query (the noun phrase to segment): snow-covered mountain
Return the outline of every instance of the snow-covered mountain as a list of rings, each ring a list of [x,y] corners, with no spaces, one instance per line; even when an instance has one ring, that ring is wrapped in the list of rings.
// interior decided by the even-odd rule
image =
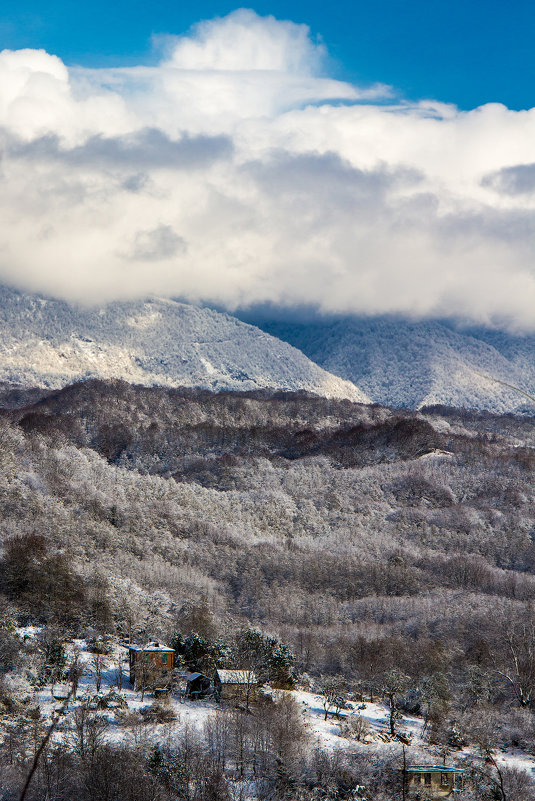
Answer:
[[[68,383],[88,377],[117,378],[144,385],[195,386],[215,390],[223,389],[248,390],[269,387],[287,390],[307,390],[327,397],[346,398],[360,402],[368,402],[367,397],[352,383],[326,372],[293,347],[229,315],[168,300],[152,299],[147,301],[114,303],[98,309],[89,309],[0,287],[0,380],[25,386],[61,387]]]
[[[375,402],[400,407],[418,408],[433,404],[490,410],[499,413],[514,411],[535,411],[535,403],[521,392],[535,396],[535,336],[518,336],[482,328],[463,329],[438,321],[409,322],[385,317],[379,318],[350,318],[327,323],[301,324],[297,325],[271,321],[259,323],[263,329],[295,346],[327,370],[355,383]]]

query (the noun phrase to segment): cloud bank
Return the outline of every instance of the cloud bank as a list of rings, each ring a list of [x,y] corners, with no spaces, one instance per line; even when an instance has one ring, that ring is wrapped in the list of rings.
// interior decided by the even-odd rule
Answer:
[[[321,43],[312,40],[306,27],[241,9],[224,18],[202,22],[184,37],[165,37],[158,65],[98,70],[67,67],[59,58],[40,50],[2,51],[0,57],[0,281],[72,300],[95,302],[155,294],[223,305],[230,309],[261,303],[310,305],[324,312],[456,317],[524,330],[535,330],[535,109],[518,112],[493,103],[468,112],[435,101],[410,103],[383,86],[360,87],[329,78],[327,53]]]

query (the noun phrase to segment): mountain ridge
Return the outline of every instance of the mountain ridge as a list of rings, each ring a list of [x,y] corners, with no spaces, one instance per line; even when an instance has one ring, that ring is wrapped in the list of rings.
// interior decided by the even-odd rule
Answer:
[[[480,327],[459,328],[442,321],[408,321],[385,317],[370,318],[346,318],[325,323],[319,322],[293,324],[274,320],[259,321],[258,325],[268,332],[292,344],[327,370],[354,382],[375,402],[389,406],[418,409],[426,406],[439,405],[492,411],[500,414],[510,412],[534,412],[535,404],[527,395],[535,395],[535,335],[515,335]]]
[[[0,381],[25,387],[36,386],[56,389],[76,381],[91,378],[117,378],[147,386],[195,386],[211,390],[271,388],[290,391],[304,390],[328,397],[343,398],[359,402],[369,402],[368,398],[350,382],[329,374],[287,343],[282,342],[257,328],[221,312],[165,299],[153,298],[137,301],[111,303],[100,308],[85,308],[62,301],[0,287]]]

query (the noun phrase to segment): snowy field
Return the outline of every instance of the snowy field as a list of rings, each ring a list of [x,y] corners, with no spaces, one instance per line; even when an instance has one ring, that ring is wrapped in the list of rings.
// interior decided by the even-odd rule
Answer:
[[[169,698],[155,703],[169,713],[165,722],[144,721],[143,717],[155,704],[154,693],[135,692],[128,680],[128,649],[114,642],[102,658],[100,697],[116,692],[124,702],[119,706],[112,698],[110,708],[97,712],[107,724],[104,735],[107,742],[131,744],[142,742],[151,745],[166,743],[170,745],[188,730],[202,735],[204,724],[215,716],[222,705],[212,700],[190,701],[183,698],[184,682]],[[265,692],[273,696],[290,695],[301,709],[302,719],[310,739],[310,747],[318,746],[328,751],[350,748],[373,756],[402,755],[402,742],[389,736],[389,707],[381,702],[351,702],[338,716],[331,712],[326,716],[323,695],[301,689],[283,691],[266,688]],[[31,705],[39,707],[41,723],[45,726],[58,718],[58,725],[53,736],[55,740],[72,740],[75,730],[76,710],[91,702],[97,694],[94,663],[95,655],[83,639],[66,644],[67,665],[76,657],[82,670],[75,697],[70,699],[66,713],[61,711],[71,687],[63,682],[46,684],[35,691],[23,678],[11,688],[26,696],[31,692]],[[419,717],[405,715],[395,727],[406,742],[406,753],[408,762],[437,764],[442,761],[439,751],[424,740],[424,720]],[[535,775],[535,757],[518,750],[497,752],[496,759],[499,764],[522,769]],[[363,736],[358,741],[343,735],[344,725],[358,717],[365,721]],[[467,748],[452,753],[451,757],[457,762],[477,756],[473,750]],[[30,641],[39,633],[36,627],[19,628],[20,637]],[[11,723],[6,716],[0,723],[0,738]]]

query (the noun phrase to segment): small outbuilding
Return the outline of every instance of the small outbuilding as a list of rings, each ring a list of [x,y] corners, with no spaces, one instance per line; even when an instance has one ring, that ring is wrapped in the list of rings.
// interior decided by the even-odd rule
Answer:
[[[461,794],[464,788],[464,770],[454,767],[430,765],[416,765],[418,766],[407,767],[404,772],[404,779],[408,798],[414,801],[419,800],[423,801],[450,798],[461,798]]]
[[[163,688],[170,687],[175,655],[174,649],[154,641],[152,641],[143,646],[129,646],[130,682],[136,690]]]
[[[196,672],[194,672],[187,675],[187,683],[184,698],[192,700],[198,700],[206,697],[213,692],[212,684],[209,678],[203,674]]]
[[[258,681],[256,675],[253,670],[233,669],[217,669],[214,674],[214,692],[215,696],[218,700],[231,701],[241,701],[247,704],[251,701],[255,699],[258,685]]]

